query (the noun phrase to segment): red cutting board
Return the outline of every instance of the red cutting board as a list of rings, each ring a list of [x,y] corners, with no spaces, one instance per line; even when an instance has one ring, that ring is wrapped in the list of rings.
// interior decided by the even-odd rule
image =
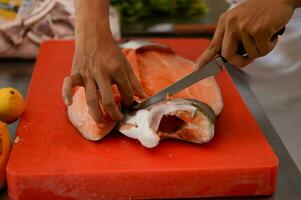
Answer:
[[[13,148],[7,169],[9,195],[11,199],[34,200],[63,200],[77,199],[84,200],[97,199],[175,198],[252,195],[264,195],[274,193],[278,167],[278,160],[252,115],[243,101],[228,74],[225,70],[216,77],[221,88],[224,100],[224,108],[217,123],[216,135],[210,143],[201,145],[194,144],[178,141],[162,141],[158,147],[151,149],[144,148],[138,141],[128,138],[115,131],[97,143],[85,140],[69,122],[61,96],[62,81],[70,71],[74,49],[73,41],[65,42],[48,42],[42,45],[28,93],[26,108],[21,120],[17,131],[18,141]],[[190,59],[196,59],[209,44],[209,40],[199,39],[158,39],[154,41],[169,45],[179,54]]]

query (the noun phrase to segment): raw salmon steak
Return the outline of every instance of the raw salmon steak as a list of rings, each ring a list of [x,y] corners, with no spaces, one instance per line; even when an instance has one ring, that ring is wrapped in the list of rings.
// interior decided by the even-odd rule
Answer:
[[[89,108],[86,102],[85,89],[84,87],[76,87],[75,90],[73,97],[73,101],[72,105],[68,107],[68,115],[69,119],[72,123],[82,135],[84,137],[89,140],[96,141],[101,139],[114,128],[117,122],[113,121],[105,111],[103,107],[101,107],[101,108],[103,115],[103,121],[100,125],[95,121],[94,120],[89,111]],[[120,101],[119,99],[120,99],[118,92],[114,92],[115,96],[115,101],[118,105]],[[114,87],[112,91],[116,91]]]
[[[125,115],[124,120],[118,124],[118,128],[120,132],[129,137],[139,140],[143,146],[151,148],[157,146],[162,139],[174,138],[196,143],[202,143],[210,141],[213,137],[214,131],[215,120],[222,110],[223,104],[222,96],[218,85],[214,77],[209,77],[170,97],[166,100],[137,111],[137,112]],[[175,54],[169,47],[159,44],[143,41],[131,41],[121,45],[124,54],[131,65],[135,74],[141,83],[145,91],[149,95],[153,95],[159,91],[192,72],[194,63],[191,61]],[[79,131],[84,137],[90,140],[99,140],[109,133],[116,124],[108,116],[104,124],[98,125],[89,113],[85,98],[84,89],[80,88],[75,91],[73,98],[73,104],[68,107],[68,115],[71,122]]]
[[[216,116],[212,109],[208,105],[197,100],[180,98],[173,99],[169,99],[139,110],[133,114],[127,114],[124,121],[119,124],[119,131],[130,138],[138,139],[143,146],[150,148],[157,146],[161,140],[171,138],[183,140],[195,143],[202,143],[210,141],[214,134],[214,127]]]

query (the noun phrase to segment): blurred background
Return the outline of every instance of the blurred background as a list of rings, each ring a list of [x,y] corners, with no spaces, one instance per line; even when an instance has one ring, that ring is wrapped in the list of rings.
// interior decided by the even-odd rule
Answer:
[[[73,0],[0,0],[0,87],[13,87],[19,89],[25,96],[27,90],[40,44],[49,39],[69,40],[73,38],[74,22]],[[301,53],[301,15],[300,10],[296,10],[295,15],[287,26],[285,34],[280,38],[278,46],[267,56],[256,61],[244,69],[245,77],[267,115],[300,169],[301,169],[301,150],[300,146],[301,136]],[[138,0],[111,0],[110,18],[111,28],[116,39],[129,38],[172,37],[202,37],[211,38],[214,32],[219,15],[230,7],[230,2],[234,3],[239,1],[207,0],[152,0],[148,1]],[[11,132],[15,132],[16,123],[10,126]]]

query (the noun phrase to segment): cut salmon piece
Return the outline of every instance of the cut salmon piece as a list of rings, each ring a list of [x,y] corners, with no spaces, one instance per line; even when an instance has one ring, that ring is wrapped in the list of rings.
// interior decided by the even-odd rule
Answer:
[[[130,50],[136,52],[137,55],[135,57],[137,60],[128,59],[128,60],[134,69],[134,72],[140,72],[135,75],[139,76],[142,84],[145,90],[148,95],[153,95],[157,92],[192,72],[194,64],[193,62],[169,51],[153,50]],[[223,106],[223,102],[222,97],[219,86],[213,77],[209,77],[204,79],[182,91],[171,97],[174,98],[187,98],[196,99],[209,105],[214,111],[217,116],[221,111]],[[134,63],[140,63],[137,65]]]
[[[84,87],[77,87],[74,92],[72,105],[68,107],[68,115],[69,119],[74,126],[82,135],[84,137],[89,140],[94,141],[100,140],[101,139],[109,133],[115,126],[117,122],[112,120],[109,116],[105,111],[103,107],[101,105],[101,109],[103,114],[103,122],[99,124],[95,121],[90,113],[89,108],[86,102],[85,89]],[[120,99],[117,92],[113,93],[116,94],[115,98],[115,102],[120,105]],[[116,88],[115,90],[112,91],[116,91]]]
[[[156,118],[156,128],[152,127],[155,122],[149,119],[147,123],[141,122],[141,124],[148,124],[153,131],[147,131],[142,127],[136,127],[140,118],[137,116],[144,112],[136,113],[134,117],[125,117],[125,119],[119,126],[119,130],[125,135],[139,140],[145,147],[153,147],[157,145],[161,139],[172,138],[184,140],[196,143],[201,143],[210,141],[214,134],[214,125],[215,121],[209,116],[216,116],[220,114],[223,106],[222,96],[218,85],[213,77],[209,77],[170,97],[170,100],[159,103],[145,109],[154,111]],[[127,46],[122,51],[131,65],[135,74],[148,95],[153,95],[159,91],[192,72],[194,63],[189,60],[177,55],[170,49],[161,45],[158,46],[148,43],[147,44],[133,47]],[[95,122],[90,114],[85,99],[84,87],[76,90],[73,99],[73,103],[68,109],[68,115],[71,122],[79,131],[84,137],[90,140],[99,140],[109,133],[114,127],[116,123],[111,120],[105,113],[106,118],[104,123],[100,125]],[[168,112],[158,109],[168,105],[176,105],[176,109],[172,109]],[[208,109],[201,109],[195,108],[201,105],[206,105],[212,113],[208,115]],[[115,96],[120,98],[118,92],[114,91]],[[173,125],[180,127],[177,129],[172,129]],[[152,117],[154,113],[148,113]]]
[[[214,137],[214,128],[216,116],[210,106],[197,100],[180,98],[173,99],[169,99],[150,106],[145,109],[141,109],[132,115],[131,113],[126,115],[124,121],[120,123],[118,130],[128,137],[139,140],[142,145],[149,148],[153,148],[159,144],[160,140],[172,138],[175,139],[183,140],[195,143],[203,143],[208,142]]]

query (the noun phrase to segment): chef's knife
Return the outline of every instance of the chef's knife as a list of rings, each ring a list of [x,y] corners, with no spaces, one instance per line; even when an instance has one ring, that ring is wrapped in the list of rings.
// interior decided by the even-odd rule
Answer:
[[[154,95],[148,98],[140,103],[135,102],[131,107],[131,109],[137,110],[159,102],[165,99],[166,97],[171,96],[199,81],[208,77],[213,76],[220,72],[222,69],[222,65],[228,62],[220,55],[217,55],[216,57],[203,67],[191,73],[178,81],[163,89]],[[247,57],[247,54],[245,49],[242,43],[241,42],[238,46],[237,53],[240,55]],[[285,26],[273,36],[274,37],[276,37],[283,34],[285,30]]]

